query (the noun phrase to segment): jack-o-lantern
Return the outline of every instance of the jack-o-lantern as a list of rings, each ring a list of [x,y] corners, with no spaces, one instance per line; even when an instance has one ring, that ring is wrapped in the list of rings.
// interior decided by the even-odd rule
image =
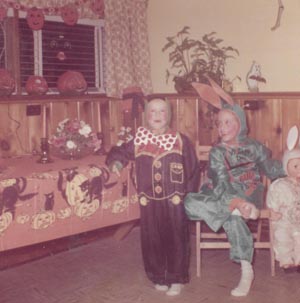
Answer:
[[[32,228],[37,230],[38,229],[44,229],[51,225],[55,220],[55,213],[52,211],[42,211],[42,212],[37,214],[32,217]]]
[[[44,14],[42,10],[35,7],[32,8],[27,11],[27,16],[26,18],[28,26],[33,30],[39,30],[43,28],[45,19]]]
[[[0,7],[0,21],[2,21],[6,18],[7,14],[7,9],[4,7]]]
[[[76,24],[78,20],[79,15],[77,9],[75,5],[70,4],[63,6],[61,9],[61,16],[65,24],[72,26]]]
[[[68,208],[62,209],[58,212],[57,217],[60,219],[65,219],[71,216],[72,212],[71,208],[70,207],[66,207]]]
[[[94,0],[91,4],[91,8],[94,13],[98,16],[100,17],[98,18],[104,18],[104,0]]]
[[[58,90],[61,94],[68,95],[80,95],[82,94],[86,91],[87,87],[87,83],[82,73],[75,71],[67,71],[58,78],[57,85]]]
[[[26,87],[25,87],[28,94],[33,95],[41,95],[45,94],[48,90],[48,85],[45,79],[41,76],[29,76],[29,77],[26,83]]]
[[[0,217],[0,234],[4,232],[8,227],[11,224],[12,220],[12,214],[10,212],[7,212],[3,213]]]
[[[72,180],[72,181],[67,182],[66,187],[66,191],[65,191],[68,203],[72,206],[76,205],[84,201],[85,201],[88,196],[88,192],[81,189],[81,185],[82,183],[87,181],[89,179],[82,174],[77,174]]]
[[[17,218],[17,223],[19,224],[23,224],[27,223],[30,219],[29,215],[27,214],[23,215],[19,215]]]
[[[94,199],[89,203],[85,202],[78,204],[74,207],[74,212],[78,217],[85,218],[89,217],[94,214],[99,207],[100,205],[100,203],[98,199]]]
[[[15,86],[15,81],[9,72],[5,69],[0,69],[0,96],[7,96],[11,94],[14,90]]]

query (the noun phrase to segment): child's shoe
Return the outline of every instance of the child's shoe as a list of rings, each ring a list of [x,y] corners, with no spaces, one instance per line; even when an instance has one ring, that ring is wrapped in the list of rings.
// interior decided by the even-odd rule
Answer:
[[[166,285],[155,284],[155,289],[159,291],[168,291],[169,287]]]
[[[167,292],[166,291],[166,295],[171,296],[175,296],[180,294],[183,287],[183,284],[175,283],[176,284],[171,284],[171,286]]]

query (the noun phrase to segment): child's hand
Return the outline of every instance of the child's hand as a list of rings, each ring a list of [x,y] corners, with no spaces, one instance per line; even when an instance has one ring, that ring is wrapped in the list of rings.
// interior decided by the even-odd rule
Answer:
[[[282,218],[282,214],[279,212],[275,212],[272,208],[270,211],[270,219],[273,221],[277,221],[281,219]]]
[[[259,214],[259,210],[251,203],[244,201],[239,204],[238,205],[237,207],[241,213],[242,217],[246,219],[252,219],[254,220],[258,218]]]

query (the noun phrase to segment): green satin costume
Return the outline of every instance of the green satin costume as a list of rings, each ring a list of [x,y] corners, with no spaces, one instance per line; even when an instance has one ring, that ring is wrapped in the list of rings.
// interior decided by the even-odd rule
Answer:
[[[266,146],[255,140],[247,137],[247,129],[245,113],[239,105],[234,105],[224,104],[223,108],[231,111],[237,116],[240,121],[240,130],[238,136],[238,146],[231,146],[221,142],[212,147],[209,157],[209,165],[208,172],[209,182],[203,185],[199,193],[189,193],[185,199],[185,210],[188,216],[192,220],[204,220],[212,230],[216,232],[223,226],[231,245],[230,254],[230,258],[235,261],[246,260],[251,262],[253,257],[253,240],[252,235],[244,219],[240,216],[236,215],[232,215],[229,206],[233,198],[241,198],[251,203],[255,204],[257,208],[261,208],[263,203],[264,187],[261,181],[261,174],[264,174],[272,180],[284,175],[284,173],[281,162],[276,160],[271,159],[271,152]]]

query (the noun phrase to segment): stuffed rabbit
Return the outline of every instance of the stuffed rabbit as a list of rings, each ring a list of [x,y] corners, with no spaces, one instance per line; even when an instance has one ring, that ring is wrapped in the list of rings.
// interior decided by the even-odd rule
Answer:
[[[287,148],[284,153],[282,159],[283,167],[287,175],[286,177],[279,179],[272,183],[268,191],[267,198],[267,205],[272,211],[272,219],[275,257],[284,271],[288,273],[296,270],[300,271],[300,157],[299,134],[297,126],[293,126],[288,133],[286,144]]]

